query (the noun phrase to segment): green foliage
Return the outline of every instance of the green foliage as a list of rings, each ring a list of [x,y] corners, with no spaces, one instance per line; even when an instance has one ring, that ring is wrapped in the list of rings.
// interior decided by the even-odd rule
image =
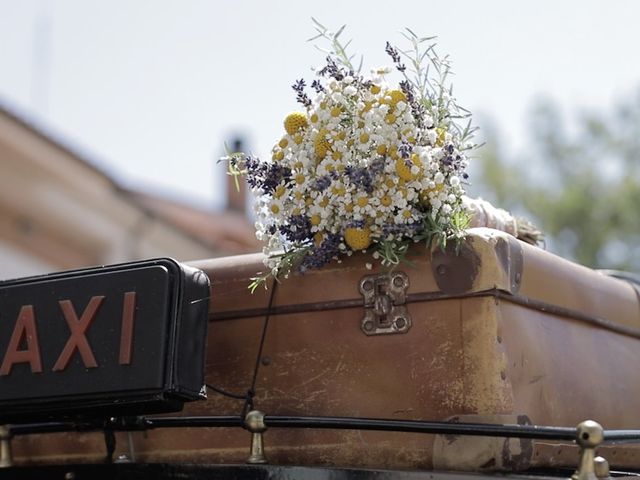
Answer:
[[[582,113],[570,135],[557,107],[549,102],[540,103],[533,114],[530,143],[533,147],[528,155],[512,159],[501,153],[495,135],[488,135],[487,146],[480,151],[478,170],[473,177],[477,191],[471,193],[485,196],[498,206],[530,216],[545,233],[549,250],[594,268],[610,268],[640,271],[640,91],[637,97],[615,106],[609,113]]]

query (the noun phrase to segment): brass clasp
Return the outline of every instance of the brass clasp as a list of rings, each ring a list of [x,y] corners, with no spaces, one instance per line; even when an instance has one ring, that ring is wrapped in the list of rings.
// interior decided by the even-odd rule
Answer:
[[[409,277],[403,272],[393,272],[386,274],[365,276],[360,281],[359,289],[364,298],[365,316],[361,324],[362,331],[367,335],[373,335],[405,333],[409,330],[412,324],[410,315],[406,306],[406,294],[409,284]]]

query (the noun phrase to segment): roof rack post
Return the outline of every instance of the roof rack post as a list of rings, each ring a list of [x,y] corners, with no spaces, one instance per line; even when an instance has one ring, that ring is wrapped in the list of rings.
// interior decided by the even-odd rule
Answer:
[[[11,450],[11,433],[9,429],[6,425],[0,425],[0,468],[7,468],[13,466],[13,462]]]
[[[253,409],[252,411],[248,412],[245,418],[245,428],[251,432],[252,436],[250,455],[247,460],[247,464],[266,464],[267,462],[264,452],[263,438],[262,434],[266,431],[267,428],[264,422],[264,413]]]
[[[596,474],[595,449],[604,440],[604,432],[602,426],[596,422],[591,420],[587,420],[578,424],[576,432],[576,441],[580,448],[580,457],[578,467],[576,471],[572,476],[572,480],[600,480]]]

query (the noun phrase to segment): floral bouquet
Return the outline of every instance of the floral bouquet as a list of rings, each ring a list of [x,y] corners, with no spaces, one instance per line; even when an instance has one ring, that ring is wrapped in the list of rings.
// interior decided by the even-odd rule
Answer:
[[[283,136],[274,145],[270,159],[261,160],[251,155],[235,153],[227,157],[231,174],[244,175],[256,195],[257,237],[266,241],[265,253],[269,272],[255,284],[271,275],[278,277],[295,270],[303,272],[364,250],[371,252],[374,259],[389,267],[402,261],[410,243],[445,244],[448,240],[460,238],[469,221],[469,213],[463,202],[464,186],[467,180],[467,152],[475,147],[471,139],[475,130],[468,119],[463,126],[458,123],[471,115],[457,104],[446,81],[451,72],[448,57],[438,57],[432,38],[420,38],[408,29],[404,36],[410,47],[407,51],[399,50],[387,42],[385,50],[393,66],[374,69],[368,77],[362,73],[362,60],[357,68],[339,38],[344,28],[332,33],[314,20],[318,34],[313,40],[322,39],[329,42],[325,66],[316,70],[308,94],[305,79],[297,80],[293,87],[302,109],[285,116]],[[400,80],[395,84],[390,77],[394,70]]]

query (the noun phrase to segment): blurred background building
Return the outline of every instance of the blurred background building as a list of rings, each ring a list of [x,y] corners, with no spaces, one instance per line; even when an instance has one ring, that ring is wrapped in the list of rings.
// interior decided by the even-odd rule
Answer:
[[[0,105],[0,279],[44,273],[60,270],[164,256],[172,257],[182,261],[256,251],[258,246],[242,197],[231,190],[231,208],[216,212],[203,210],[157,194],[122,187],[107,173],[96,166],[87,155],[76,151],[55,135],[4,105]]]
[[[477,2],[405,2],[369,5],[365,14],[360,4],[334,0],[310,2],[279,1],[276,16],[271,2],[248,0],[244,3],[158,0],[150,2],[59,0],[0,0],[0,278],[161,255],[186,259],[259,250],[245,212],[245,193],[226,188],[224,166],[214,163],[231,131],[245,132],[247,151],[265,159],[283,131],[282,118],[300,107],[290,86],[297,79],[313,80],[312,66],[322,65],[326,43],[305,41],[315,34],[310,16],[335,30],[346,24],[342,37],[357,60],[363,54],[363,73],[390,63],[384,48],[386,40],[403,50],[409,47],[400,33],[407,26],[420,35],[438,35],[438,52],[452,56],[454,96],[474,113],[474,123],[481,128],[478,143],[486,143],[473,157],[467,192],[533,220],[546,234],[546,249],[587,266],[640,270],[640,62],[635,62],[640,35],[636,19],[640,13],[640,3],[627,0],[605,4],[598,0],[543,1],[514,4],[501,0]],[[87,145],[90,155],[76,145]]]

